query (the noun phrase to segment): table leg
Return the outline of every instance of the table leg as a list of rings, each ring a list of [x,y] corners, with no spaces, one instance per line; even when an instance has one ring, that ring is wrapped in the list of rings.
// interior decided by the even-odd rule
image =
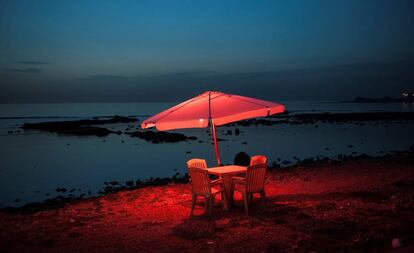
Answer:
[[[231,181],[232,175],[230,174],[223,174],[222,177],[224,185],[225,192],[226,196],[227,203],[227,208],[231,207],[230,206],[230,201],[232,196],[231,195],[230,191],[231,185]]]

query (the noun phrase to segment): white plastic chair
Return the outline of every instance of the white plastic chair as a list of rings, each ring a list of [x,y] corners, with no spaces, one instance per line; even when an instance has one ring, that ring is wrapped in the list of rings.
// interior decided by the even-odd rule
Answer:
[[[215,195],[220,194],[224,204],[224,208],[227,209],[226,203],[227,203],[226,199],[226,195],[224,191],[224,187],[223,180],[219,179],[211,181],[209,178],[207,170],[195,167],[189,167],[188,172],[191,179],[192,191],[192,199],[191,216],[193,216],[194,209],[198,196],[203,196],[206,201],[206,212],[208,209],[209,217],[211,217],[211,213],[214,203]],[[220,188],[213,188],[217,186]]]
[[[265,197],[266,199],[265,190],[265,178],[267,167],[267,165],[263,163],[261,163],[254,165],[247,167],[246,177],[232,177],[231,187],[230,192],[231,202],[233,202],[234,190],[242,193],[245,209],[247,217],[249,214],[248,206],[250,205],[253,199],[255,193],[259,193],[261,197],[261,201],[264,209],[265,209]]]
[[[250,160],[250,166],[260,164],[267,164],[267,157],[263,155],[255,155],[257,156],[252,156]]]
[[[207,169],[207,164],[205,159],[193,158],[195,159],[192,159],[188,161],[187,162],[187,168],[193,167],[203,169]]]

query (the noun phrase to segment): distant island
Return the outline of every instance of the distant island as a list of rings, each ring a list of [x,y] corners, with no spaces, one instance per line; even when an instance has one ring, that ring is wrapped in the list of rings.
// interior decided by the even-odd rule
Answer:
[[[361,97],[357,97],[351,102],[356,103],[414,103],[414,93],[413,93],[403,92],[399,98],[398,98],[387,96],[385,96],[381,98],[371,98]]]

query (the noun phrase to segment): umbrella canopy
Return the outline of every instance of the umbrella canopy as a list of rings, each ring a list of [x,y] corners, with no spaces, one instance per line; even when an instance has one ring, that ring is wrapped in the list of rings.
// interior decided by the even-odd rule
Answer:
[[[143,121],[141,125],[143,129],[154,127],[158,130],[163,131],[168,130],[190,128],[203,128],[208,127],[210,122],[213,132],[214,140],[218,164],[220,163],[215,127],[229,123],[241,120],[258,117],[262,117],[284,112],[284,105],[257,99],[243,96],[228,94],[220,92],[208,91],[203,93],[151,117]]]

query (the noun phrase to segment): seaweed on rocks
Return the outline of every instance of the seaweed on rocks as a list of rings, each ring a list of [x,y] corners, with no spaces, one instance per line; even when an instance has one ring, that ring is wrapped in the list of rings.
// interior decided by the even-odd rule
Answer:
[[[370,112],[366,113],[330,113],[308,114],[300,114],[292,116],[296,120],[304,122],[314,123],[318,121],[330,123],[338,123],[361,122],[379,122],[384,121],[407,120],[414,120],[414,112]]]
[[[338,124],[347,123],[352,123],[361,126],[365,125],[365,122],[376,123],[380,123],[394,121],[405,121],[407,122],[414,121],[414,112],[370,112],[366,113],[316,113],[296,114],[286,115],[288,114],[275,115],[270,117],[253,119],[249,119],[227,124],[224,126],[244,126],[242,127],[251,126],[270,126],[283,124],[298,125],[316,124],[320,122],[325,123],[334,123]]]
[[[98,119],[96,118],[92,119],[69,121],[58,121],[35,123],[25,123],[22,125],[22,129],[27,130],[36,130],[52,132],[59,134],[66,135],[71,135],[84,136],[89,135],[102,136],[106,136],[112,133],[120,134],[119,132],[115,132],[105,128],[93,126],[91,125],[99,125],[121,123],[126,123],[139,121],[136,119],[127,117],[119,116],[115,116],[109,119]]]
[[[130,180],[125,182],[125,184],[119,183],[115,184],[107,183],[106,181],[105,186],[100,192],[99,190],[99,194],[107,194],[125,190],[132,190],[141,188],[149,186],[156,186],[174,184],[184,184],[189,182],[189,177],[187,173],[181,177],[179,172],[175,173],[172,177],[152,177],[146,180],[136,180],[134,185],[134,181]]]
[[[368,155],[364,153],[360,154],[354,153],[350,155],[340,154],[333,158],[323,157],[311,157],[303,159],[295,159],[296,161],[294,163],[288,160],[283,160],[278,157],[277,161],[272,162],[268,169],[272,170],[282,168],[284,169],[298,167],[317,167],[322,166],[328,164],[334,165],[338,165],[346,161],[353,161],[368,160],[373,159],[380,158],[384,159],[384,163],[388,159],[395,155],[399,155],[404,157],[404,163],[410,164],[414,164],[414,150],[408,150],[394,151],[384,154],[377,156]]]
[[[193,140],[197,140],[197,137],[191,136],[187,136],[183,134],[178,133],[174,133],[159,131],[158,132],[152,131],[137,131],[133,132],[127,132],[126,134],[130,135],[132,137],[137,137],[145,140],[146,141],[153,143],[162,143],[167,142],[171,143],[184,141]]]
[[[146,180],[128,180],[124,182],[114,181],[104,182],[104,187],[97,193],[100,195],[104,195],[121,191],[133,190],[149,186],[158,186],[176,184],[185,184],[189,182],[189,177],[187,173],[181,176],[179,172],[176,172],[173,176],[169,177],[152,177]],[[5,207],[0,209],[0,210],[12,213],[31,213],[44,210],[50,210],[59,208],[63,207],[67,204],[73,203],[85,199],[86,193],[76,196],[74,194],[70,194],[67,196],[61,195],[51,198],[45,200],[41,202],[35,202],[26,204],[20,207]],[[56,189],[57,192],[63,193],[68,192],[66,188],[61,187]],[[88,198],[92,197],[92,193],[89,189],[87,193],[88,194]],[[15,201],[17,202],[21,200]]]
[[[84,199],[84,195],[83,195],[76,197],[72,196],[70,197],[60,196],[62,195],[53,198],[47,199],[45,201],[39,202],[28,203],[21,207],[7,207],[1,209],[6,212],[22,214],[37,212],[37,211],[50,210],[57,209],[63,207],[68,204]]]

